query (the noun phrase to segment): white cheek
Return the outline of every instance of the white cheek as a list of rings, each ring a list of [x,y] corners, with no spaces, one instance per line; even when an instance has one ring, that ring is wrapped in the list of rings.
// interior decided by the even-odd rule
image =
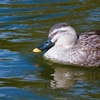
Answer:
[[[62,33],[64,34],[57,34],[50,40],[54,43],[56,44],[54,45],[65,45],[67,41],[66,38],[66,34]]]
[[[65,45],[67,41],[65,40],[67,39],[61,36],[56,42],[56,45]]]

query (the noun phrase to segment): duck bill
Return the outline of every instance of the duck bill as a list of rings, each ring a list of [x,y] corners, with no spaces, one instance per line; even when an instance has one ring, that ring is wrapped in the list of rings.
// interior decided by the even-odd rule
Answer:
[[[33,53],[36,53],[41,52],[45,50],[49,50],[53,45],[54,47],[54,44],[49,37],[42,45],[34,49],[33,48]]]

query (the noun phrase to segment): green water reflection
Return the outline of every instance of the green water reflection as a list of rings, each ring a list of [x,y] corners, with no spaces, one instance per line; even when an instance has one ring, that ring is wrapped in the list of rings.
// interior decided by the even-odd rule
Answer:
[[[55,24],[61,22],[67,22],[76,29],[77,33],[78,33],[91,30],[98,30],[100,26],[100,5],[99,0],[95,1],[96,0],[73,0],[75,1],[67,0],[54,0],[56,1],[50,0],[1,0],[0,3],[0,100],[56,100],[99,100],[100,98],[100,69],[98,68],[93,68],[91,69],[87,68],[83,68],[72,66],[66,66],[52,63],[43,59],[42,54],[33,54],[32,51],[33,48],[36,47],[42,43],[47,37],[50,28]]]

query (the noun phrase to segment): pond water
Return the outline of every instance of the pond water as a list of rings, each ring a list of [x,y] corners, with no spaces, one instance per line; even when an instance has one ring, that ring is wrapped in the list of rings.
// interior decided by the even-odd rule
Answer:
[[[49,61],[44,60],[44,59],[41,54],[33,54],[32,52],[33,48],[39,46],[47,37],[50,28],[55,24],[61,22],[67,22],[76,29],[77,33],[80,33],[86,31],[92,30],[96,30],[100,29],[100,1],[98,0],[43,0],[0,0],[0,100],[100,100],[100,68],[83,68],[79,67],[56,64],[53,63]]]

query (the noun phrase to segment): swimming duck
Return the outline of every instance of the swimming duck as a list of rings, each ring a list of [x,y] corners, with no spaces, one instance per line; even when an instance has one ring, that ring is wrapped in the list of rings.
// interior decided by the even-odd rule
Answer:
[[[73,27],[72,27],[67,23],[57,23],[59,24],[55,24],[50,30],[49,33],[48,38],[45,43],[40,46],[40,47],[33,49],[33,51],[34,53],[39,52],[46,50],[46,53],[45,51],[44,56],[45,58],[57,63],[66,64],[73,64],[81,66],[87,66],[91,67],[96,66],[100,66],[100,30],[92,31],[85,32],[80,34],[80,36],[78,36],[76,32]]]

